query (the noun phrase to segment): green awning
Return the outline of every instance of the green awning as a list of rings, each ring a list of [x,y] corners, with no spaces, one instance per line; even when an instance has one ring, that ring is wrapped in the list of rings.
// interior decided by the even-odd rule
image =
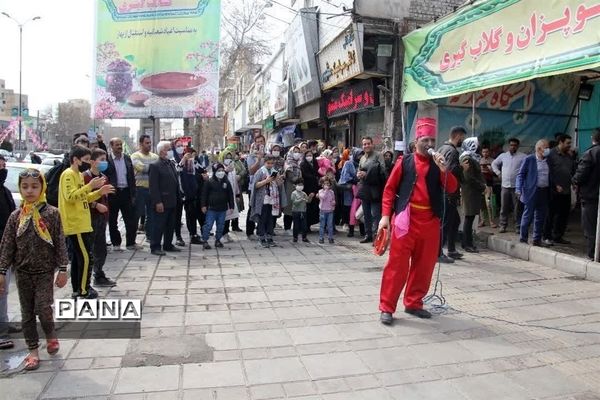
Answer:
[[[411,102],[452,96],[482,89],[528,80],[534,78],[590,69],[600,66],[600,1],[563,0],[479,0],[432,24],[412,32],[403,38],[405,53],[402,102]]]

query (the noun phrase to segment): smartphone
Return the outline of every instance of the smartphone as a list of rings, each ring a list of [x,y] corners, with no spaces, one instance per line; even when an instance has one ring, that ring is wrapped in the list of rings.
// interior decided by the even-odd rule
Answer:
[[[276,178],[278,175],[278,171],[275,171],[275,170],[271,172],[271,177]]]

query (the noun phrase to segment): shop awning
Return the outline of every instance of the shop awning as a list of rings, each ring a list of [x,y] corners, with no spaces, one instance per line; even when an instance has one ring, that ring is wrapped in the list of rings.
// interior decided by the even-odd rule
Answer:
[[[600,2],[579,0],[479,0],[432,24],[412,32],[403,38],[405,48],[403,102],[411,102],[453,96],[473,91],[529,80],[533,78],[561,74],[600,67]]]
[[[278,143],[282,143],[286,148],[294,145],[294,139],[303,137],[300,129],[297,129],[298,125],[294,124],[292,125],[288,125],[281,128],[275,131],[270,135],[271,141]]]

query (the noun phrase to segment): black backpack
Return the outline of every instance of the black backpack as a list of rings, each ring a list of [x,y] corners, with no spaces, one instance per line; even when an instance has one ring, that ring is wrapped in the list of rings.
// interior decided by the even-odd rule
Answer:
[[[62,163],[58,164],[53,167],[46,173],[45,178],[47,186],[46,195],[47,203],[55,207],[58,207],[58,194],[59,190],[60,178],[62,174],[69,166],[68,162],[63,161]]]

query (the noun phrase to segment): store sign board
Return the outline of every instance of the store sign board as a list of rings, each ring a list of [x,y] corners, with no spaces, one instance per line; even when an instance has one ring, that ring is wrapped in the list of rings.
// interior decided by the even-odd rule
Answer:
[[[94,118],[99,119],[130,118],[147,118],[151,116],[158,118],[213,118],[218,115],[219,93],[219,69],[221,0],[96,0],[95,83]]]
[[[276,100],[273,108],[275,113],[275,119],[278,121],[289,119],[292,114],[291,109],[292,100],[289,85],[289,80],[286,80],[283,84],[278,85],[277,89]]]
[[[403,101],[407,102],[454,96],[473,91],[529,80],[533,78],[561,74],[600,67],[600,2],[588,0],[550,0],[544,1],[518,0],[479,0],[433,24],[414,31],[403,38],[405,50]]]
[[[331,118],[362,110],[367,108],[374,107],[379,105],[379,97],[373,80],[365,80],[344,88],[325,94],[325,110],[327,118]]]
[[[300,11],[291,23],[285,34],[286,38],[286,43],[285,52],[288,63],[288,74],[296,106],[301,106],[314,100],[320,97],[320,86],[318,80],[318,76],[316,60],[314,55],[318,46],[316,12],[304,12]]]
[[[359,75],[364,71],[362,59],[362,30],[359,30],[357,24],[353,23],[321,51],[318,55],[321,89],[326,90],[336,86]]]

